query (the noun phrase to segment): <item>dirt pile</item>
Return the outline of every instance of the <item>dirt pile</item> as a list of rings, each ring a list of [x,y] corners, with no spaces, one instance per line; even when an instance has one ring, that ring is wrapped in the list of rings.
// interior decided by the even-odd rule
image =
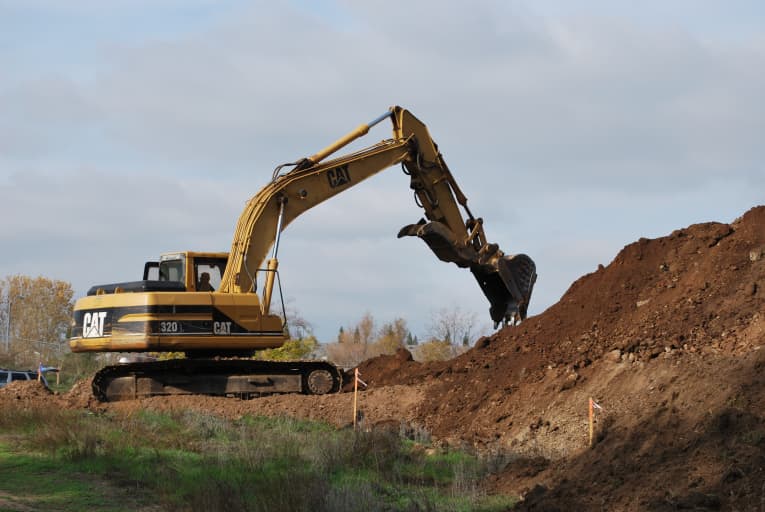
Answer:
[[[479,341],[475,348],[449,363],[427,369],[403,368],[406,379],[433,383],[416,414],[438,436],[499,452],[510,450],[520,459],[518,471],[512,465],[496,483],[499,489],[519,491],[543,481],[546,489],[537,488],[525,503],[530,509],[549,510],[575,503],[580,509],[666,510],[681,508],[745,507],[765,496],[765,422],[762,411],[765,400],[765,384],[761,371],[765,363],[765,277],[765,207],[757,207],[730,225],[717,223],[698,224],[654,240],[642,239],[625,247],[609,265],[575,281],[559,302],[540,315]],[[598,429],[601,441],[592,451],[587,450],[587,398],[594,395],[604,408]],[[529,478],[528,460],[537,461]]]
[[[102,406],[93,395],[92,390],[92,379],[86,379],[75,383],[69,391],[60,396],[60,400],[65,403],[66,407],[73,409],[89,409],[96,410]]]
[[[368,360],[361,363],[358,367],[361,379],[372,388],[377,387],[407,383],[427,375],[430,370],[430,366],[422,364],[413,360],[413,355],[407,350],[402,348],[392,355],[383,355]],[[346,385],[347,390],[352,390],[352,385]]]
[[[0,403],[10,401],[36,401],[49,399],[53,393],[41,383],[35,380],[18,380],[9,383],[0,389]]]
[[[463,400],[452,385],[457,385],[474,397],[479,389],[510,389],[522,383],[534,383],[553,374],[565,375],[564,387],[575,385],[580,371],[599,359],[606,357],[614,361],[645,362],[666,354],[694,353],[741,354],[765,343],[765,206],[751,210],[731,225],[716,223],[698,224],[654,240],[642,239],[625,247],[609,265],[577,280],[557,303],[540,315],[527,319],[521,326],[505,328],[491,337],[480,340],[474,349],[436,370],[435,375],[448,377],[441,388],[440,405],[458,408]],[[447,394],[456,396],[452,403],[442,399]],[[423,375],[415,369],[404,376]]]

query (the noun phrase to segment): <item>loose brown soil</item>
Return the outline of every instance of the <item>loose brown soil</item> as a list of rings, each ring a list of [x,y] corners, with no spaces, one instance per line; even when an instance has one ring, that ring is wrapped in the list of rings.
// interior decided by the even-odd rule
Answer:
[[[500,470],[485,482],[491,491],[523,494],[520,510],[726,510],[765,511],[765,261],[765,205],[752,209],[731,224],[713,223],[697,224],[657,239],[641,239],[625,247],[610,264],[576,280],[559,302],[541,314],[479,341],[474,348],[451,362],[418,364],[404,351],[365,362],[359,369],[370,387],[358,398],[366,426],[401,424],[430,432],[440,443],[474,448],[490,457]],[[138,408],[198,408],[233,418],[246,414],[285,415],[322,420],[344,427],[352,421],[352,394],[326,396],[274,396],[248,401],[203,397],[155,398],[133,402],[96,404],[85,382],[66,396],[20,393],[17,386],[0,389],[0,407],[4,400],[58,400],[67,407],[108,409],[128,413]],[[603,408],[596,411],[596,434],[593,448],[588,448],[588,400],[591,396]]]

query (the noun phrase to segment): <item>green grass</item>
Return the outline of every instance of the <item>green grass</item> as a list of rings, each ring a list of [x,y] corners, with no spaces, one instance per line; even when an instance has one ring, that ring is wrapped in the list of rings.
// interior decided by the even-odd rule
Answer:
[[[236,422],[193,411],[166,413],[142,411],[129,417],[89,414],[78,411],[45,410],[18,406],[0,410],[0,440],[5,439],[0,456],[0,473],[14,475],[0,484],[0,492],[35,505],[31,509],[76,510],[131,510],[152,502],[165,510],[227,509],[249,511],[317,511],[392,510],[497,511],[512,508],[513,497],[485,495],[479,484],[486,475],[488,466],[477,457],[466,452],[437,450],[405,439],[391,431],[358,432],[335,429],[326,424],[282,418],[244,417]],[[95,493],[93,482],[111,482],[104,494]],[[126,508],[119,493],[128,491],[132,501]]]
[[[94,475],[81,472],[71,466],[49,455],[21,453],[0,442],[0,444],[0,510],[36,510],[79,511],[85,510],[98,511],[126,511],[135,510],[150,503],[149,496],[145,495],[143,501],[132,494],[128,488],[105,484],[94,479]]]

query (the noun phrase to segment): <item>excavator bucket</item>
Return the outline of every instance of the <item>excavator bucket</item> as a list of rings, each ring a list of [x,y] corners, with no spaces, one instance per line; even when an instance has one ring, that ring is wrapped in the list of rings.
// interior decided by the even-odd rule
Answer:
[[[471,266],[471,270],[490,303],[490,315],[496,327],[501,323],[514,324],[526,318],[528,306],[536,278],[536,271],[534,262],[530,257],[524,254],[505,255],[496,260],[495,264],[483,265],[479,264]]]
[[[536,268],[532,259],[525,254],[511,255],[504,255],[496,244],[486,244],[478,251],[471,245],[462,243],[449,227],[438,221],[427,222],[423,219],[418,223],[405,226],[398,232],[398,237],[409,236],[416,236],[423,239],[437,257],[442,261],[455,263],[460,267],[470,269],[490,303],[490,315],[496,327],[500,324],[514,324],[526,318],[528,306],[536,279]]]

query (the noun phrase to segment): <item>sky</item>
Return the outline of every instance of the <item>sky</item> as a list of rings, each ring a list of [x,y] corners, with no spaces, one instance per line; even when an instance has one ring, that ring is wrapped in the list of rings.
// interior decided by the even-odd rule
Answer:
[[[0,275],[41,275],[70,282],[79,297],[92,285],[140,279],[144,262],[177,250],[229,251],[236,222],[247,200],[269,181],[274,167],[311,154],[394,105],[406,107],[425,123],[477,216],[484,217],[487,236],[509,254],[524,253],[534,258],[539,276],[529,312],[537,315],[556,302],[575,279],[611,262],[622,247],[642,237],[655,238],[700,221],[731,222],[753,206],[765,203],[765,101],[765,5],[755,1],[482,1],[309,1],[271,2],[227,0],[0,0]],[[353,325],[367,312],[380,324],[404,317],[415,335],[426,337],[437,310],[456,309],[475,315],[481,333],[491,332],[488,304],[469,271],[438,261],[421,240],[395,238],[399,228],[422,217],[400,169],[392,168],[302,215],[282,235],[279,251],[281,281],[288,306],[312,324],[320,341],[332,341],[341,326]],[[382,123],[363,140],[368,146],[391,135]]]

